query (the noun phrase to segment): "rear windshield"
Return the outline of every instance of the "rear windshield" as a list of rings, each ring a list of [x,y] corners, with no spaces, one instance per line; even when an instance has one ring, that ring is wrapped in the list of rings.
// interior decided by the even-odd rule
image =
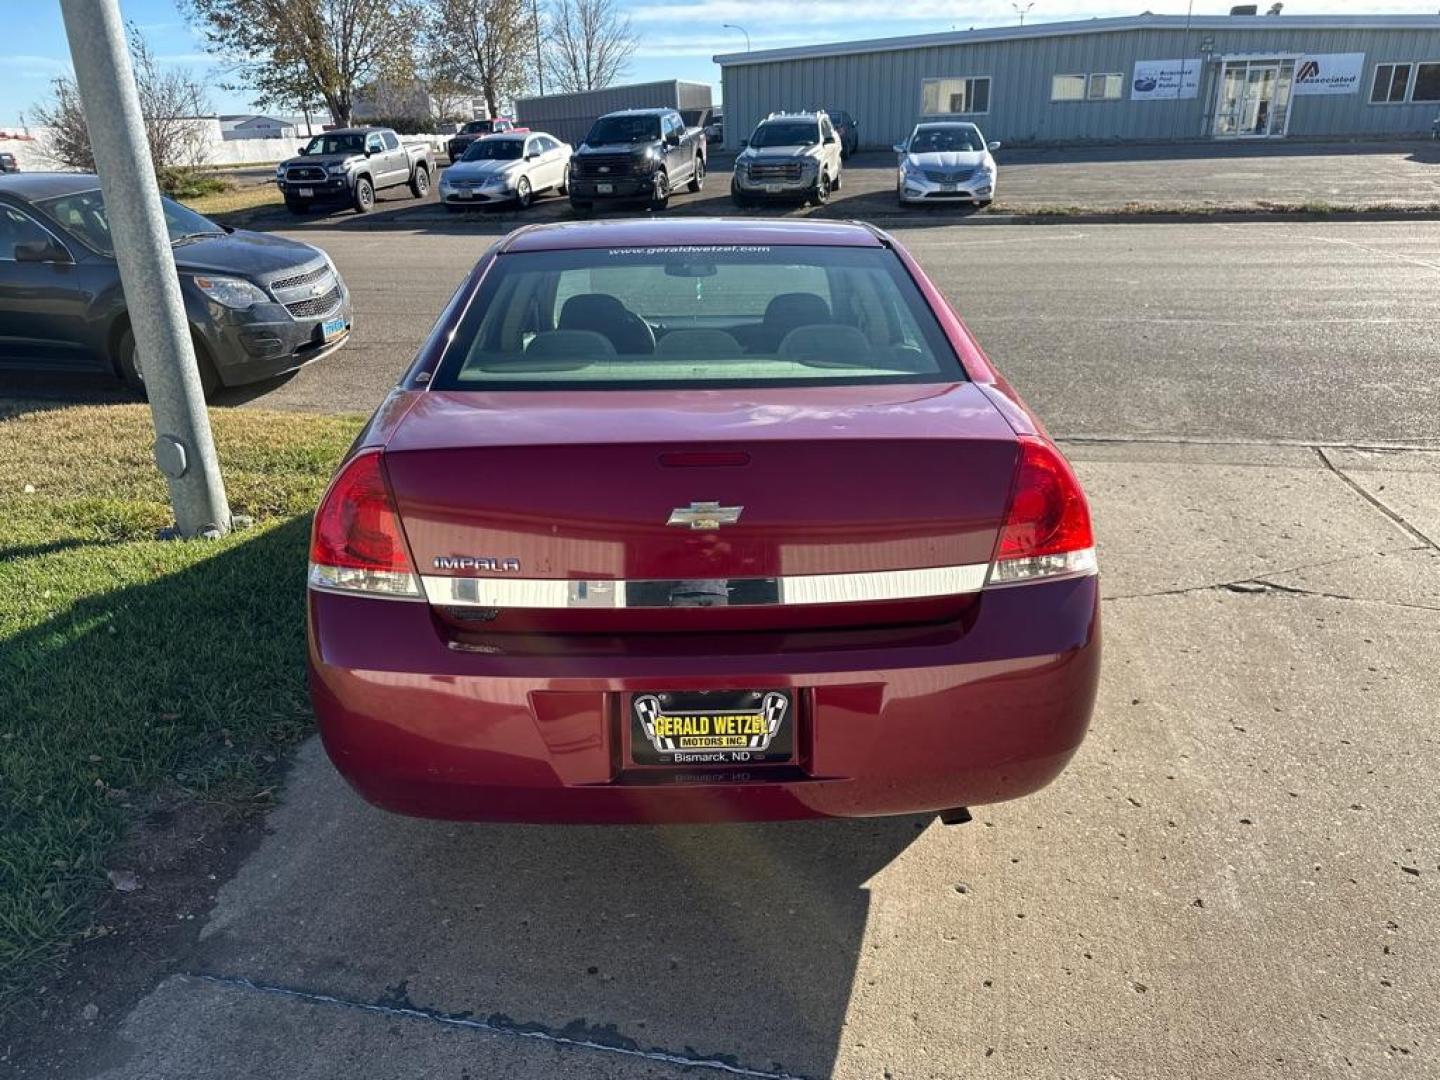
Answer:
[[[505,160],[518,159],[522,156],[523,140],[502,138],[483,138],[472,143],[461,159],[467,161],[484,160]]]
[[[481,120],[468,123],[463,127],[463,133],[471,134],[480,133],[488,133],[492,131],[493,125],[493,121],[489,120]]]
[[[596,121],[586,138],[587,143],[598,145],[652,141],[660,138],[660,119],[657,115],[605,116]]]
[[[897,257],[889,249],[793,246],[720,246],[605,249],[507,254],[499,256],[460,323],[430,383],[438,389],[581,389],[935,382],[964,379],[963,370],[928,306]]]

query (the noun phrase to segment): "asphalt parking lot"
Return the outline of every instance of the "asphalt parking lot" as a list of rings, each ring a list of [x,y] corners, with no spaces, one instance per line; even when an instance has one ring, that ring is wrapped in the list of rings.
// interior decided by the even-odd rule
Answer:
[[[703,1076],[921,1078],[1425,1077],[1440,1071],[1440,664],[1440,222],[896,228],[1072,456],[1094,504],[1103,575],[1106,665],[1092,733],[1068,772],[1035,798],[984,808],[964,827],[912,819],[736,827],[573,829],[461,826],[395,818],[366,807],[342,785],[313,741],[301,754],[261,847],[176,936],[166,978],[123,1019],[98,1058],[71,1063],[70,1076],[639,1077]],[[462,221],[381,230],[311,225],[294,233],[329,250],[354,290],[358,329],[344,351],[283,383],[232,396],[230,405],[369,410],[403,368],[456,282],[503,225]]]

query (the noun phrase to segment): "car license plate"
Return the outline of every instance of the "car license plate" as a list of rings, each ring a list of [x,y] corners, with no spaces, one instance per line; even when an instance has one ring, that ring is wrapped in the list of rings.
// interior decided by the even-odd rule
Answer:
[[[310,198],[314,196],[314,189],[307,187],[300,188],[298,193],[300,197]]]
[[[470,189],[457,189],[455,192],[455,197],[459,199],[473,199],[475,196],[475,192]]]
[[[344,333],[346,328],[344,318],[335,318],[325,321],[322,325],[322,332],[323,340],[327,342]]]
[[[597,193],[602,194],[612,194],[614,189],[612,184],[606,183],[597,183],[596,188]]]
[[[769,184],[764,187],[765,193],[773,195],[781,193],[783,189],[781,185],[775,184]]]
[[[948,192],[954,192],[957,188],[957,184],[954,182],[941,182],[939,185],[941,191]]]
[[[630,706],[630,757],[636,765],[661,766],[752,765],[793,761],[794,754],[794,696],[790,690],[719,691],[645,692],[633,694]]]

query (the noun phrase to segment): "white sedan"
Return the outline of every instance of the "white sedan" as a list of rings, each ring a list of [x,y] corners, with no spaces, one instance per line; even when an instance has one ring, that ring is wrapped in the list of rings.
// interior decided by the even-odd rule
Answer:
[[[543,132],[511,132],[488,136],[474,141],[460,159],[443,171],[439,184],[440,199],[448,209],[457,210],[470,206],[492,203],[514,202],[522,209],[527,208],[538,194],[552,190],[562,195],[567,191],[572,147]]]
[[[918,123],[906,141],[893,147],[900,156],[897,179],[897,194],[901,206],[929,202],[968,202],[983,206],[991,202],[995,194],[997,167],[991,152],[1001,148],[998,140],[987,143],[976,125],[966,122],[935,121]]]

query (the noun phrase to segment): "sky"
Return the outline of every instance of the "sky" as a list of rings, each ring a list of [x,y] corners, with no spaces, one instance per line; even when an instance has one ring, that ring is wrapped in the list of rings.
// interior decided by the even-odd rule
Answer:
[[[675,78],[715,84],[718,99],[719,68],[710,60],[714,54],[744,51],[746,35],[723,24],[742,26],[756,49],[1014,24],[1018,17],[1010,0],[905,0],[883,4],[861,0],[618,0],[639,35],[640,45],[623,82],[639,82]],[[4,12],[0,51],[0,128],[17,128],[32,104],[47,97],[50,79],[69,70],[67,46],[57,0],[0,0]],[[122,15],[138,24],[161,62],[189,67],[212,85],[211,106],[221,113],[252,111],[248,95],[218,88],[224,76],[172,0],[121,0]],[[1141,10],[1184,15],[1187,0],[1035,0],[1026,18],[1028,23],[1133,14]],[[1285,5],[1285,14],[1368,13],[1435,14],[1440,0],[1389,0],[1381,5],[1356,4],[1347,0],[1307,0]],[[1195,14],[1225,14],[1230,6],[1228,0],[1197,0]]]

